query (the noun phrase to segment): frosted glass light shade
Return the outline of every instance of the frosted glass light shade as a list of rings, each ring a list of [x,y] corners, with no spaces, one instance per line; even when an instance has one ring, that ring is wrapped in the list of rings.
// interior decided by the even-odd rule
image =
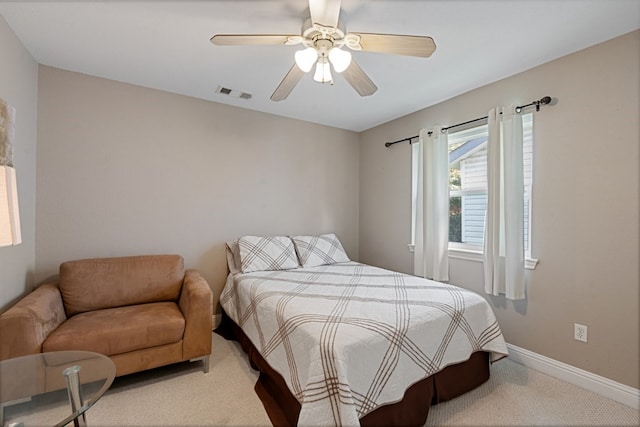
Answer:
[[[297,51],[294,56],[297,66],[305,73],[309,72],[318,58],[317,52],[312,46],[303,50]]]
[[[321,83],[326,83],[332,81],[332,76],[330,70],[330,66],[329,62],[325,60],[326,61],[318,61],[316,66],[316,70],[314,76],[314,80]]]
[[[21,237],[17,190],[15,168],[7,166],[0,166],[0,246],[9,246],[16,245],[21,243]]]
[[[340,73],[347,69],[351,62],[352,57],[350,52],[342,50],[338,48],[333,48],[329,53],[329,59],[333,65],[334,69],[337,73]]]

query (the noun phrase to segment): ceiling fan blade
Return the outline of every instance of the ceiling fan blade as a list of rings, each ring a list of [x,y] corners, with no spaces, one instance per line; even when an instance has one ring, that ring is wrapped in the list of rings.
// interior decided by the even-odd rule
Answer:
[[[290,70],[285,76],[271,96],[270,100],[277,102],[286,99],[293,89],[298,83],[305,74],[298,66],[294,63]]]
[[[359,33],[356,35],[360,36],[360,46],[363,51],[383,53],[410,56],[423,57],[425,58],[431,56],[435,50],[436,46],[432,38],[427,36],[396,35],[391,34]]]
[[[342,72],[342,75],[345,79],[356,91],[361,96],[369,96],[373,94],[377,91],[377,86],[373,82],[356,62],[352,60],[348,68]]]
[[[285,35],[267,35],[245,34],[220,34],[218,35],[214,35],[210,40],[213,44],[222,46],[229,45],[283,45],[295,37],[300,38],[299,36]]]
[[[326,27],[337,27],[339,18],[341,4],[341,0],[309,0],[309,8],[312,24],[319,24]]]

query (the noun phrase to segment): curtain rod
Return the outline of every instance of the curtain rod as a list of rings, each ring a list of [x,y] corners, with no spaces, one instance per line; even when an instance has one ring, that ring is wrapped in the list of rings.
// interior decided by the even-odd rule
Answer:
[[[533,101],[528,104],[516,107],[515,110],[519,114],[522,110],[532,106],[536,106],[536,111],[540,111],[540,105],[547,105],[551,103],[552,97],[546,96],[539,100]],[[488,116],[482,117],[467,121],[442,128],[441,132],[445,133],[447,130],[475,122],[488,119]],[[386,142],[384,147],[389,147],[395,144],[408,141],[411,143],[412,139],[417,139],[419,135],[414,136],[410,137],[391,142]],[[434,132],[430,131],[429,130],[428,135],[430,135]]]

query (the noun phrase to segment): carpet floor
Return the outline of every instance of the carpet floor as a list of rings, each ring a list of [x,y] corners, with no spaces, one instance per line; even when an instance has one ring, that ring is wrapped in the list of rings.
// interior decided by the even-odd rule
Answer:
[[[210,372],[205,375],[202,371],[202,362],[183,363],[117,378],[110,389],[86,414],[87,424],[91,427],[110,426],[267,426],[271,423],[253,389],[258,373],[252,369],[238,344],[213,334],[213,352],[210,362]],[[503,359],[492,366],[490,380],[478,388],[462,396],[431,408],[426,426],[640,426],[640,412],[629,407],[523,366],[507,359]],[[20,418],[26,426],[51,425],[58,419],[60,408],[56,407]],[[10,406],[5,415],[11,415]]]

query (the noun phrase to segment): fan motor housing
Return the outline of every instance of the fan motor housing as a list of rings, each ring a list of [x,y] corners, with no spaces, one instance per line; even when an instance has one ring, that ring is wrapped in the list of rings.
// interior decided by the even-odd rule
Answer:
[[[321,39],[330,38],[333,40],[342,40],[345,36],[346,32],[346,28],[342,20],[339,19],[336,27],[328,27],[318,24],[313,24],[311,18],[308,18],[303,24],[301,34],[306,39],[313,39],[317,37]]]

